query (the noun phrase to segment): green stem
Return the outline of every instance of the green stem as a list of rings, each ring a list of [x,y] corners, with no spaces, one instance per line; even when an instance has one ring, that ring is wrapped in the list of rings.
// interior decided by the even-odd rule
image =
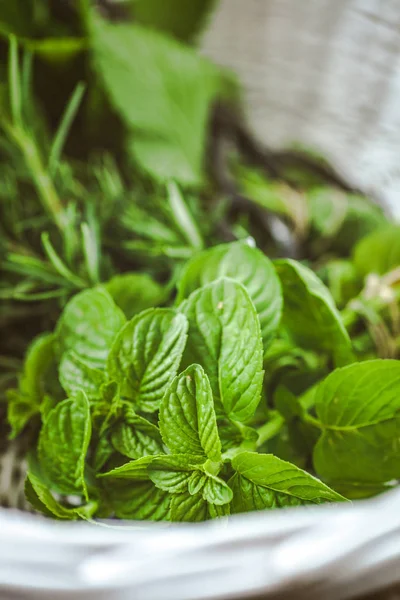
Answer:
[[[10,135],[18,145],[24,156],[27,165],[30,171],[42,203],[47,211],[51,214],[54,221],[62,233],[65,229],[66,223],[64,208],[60,200],[49,175],[44,166],[37,147],[33,140],[23,129],[13,127],[8,124],[3,124]]]
[[[259,437],[256,444],[257,448],[261,447],[265,442],[274,437],[279,433],[284,423],[284,419],[282,415],[275,410],[273,417],[264,425],[257,430]]]
[[[306,414],[303,416],[303,420],[308,423],[319,429],[319,430],[323,429],[323,426],[321,422],[310,414]]]

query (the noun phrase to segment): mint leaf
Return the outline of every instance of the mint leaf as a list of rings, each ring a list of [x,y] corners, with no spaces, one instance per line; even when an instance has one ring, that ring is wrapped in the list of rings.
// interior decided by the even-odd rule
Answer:
[[[91,425],[89,404],[85,394],[81,392],[74,397],[63,401],[50,411],[42,427],[39,438],[38,449],[39,462],[54,491],[63,494],[83,494],[87,499],[87,491],[84,476],[85,459],[91,436]]]
[[[325,502],[334,502],[341,501],[345,499],[320,481],[294,465],[269,454],[260,454],[249,452],[243,452],[232,459],[232,466],[236,473],[230,481],[229,484],[233,491],[233,499],[231,508],[234,513],[247,511],[299,505],[311,503],[318,504]]]
[[[171,452],[179,452],[197,455],[203,455],[213,461],[217,462],[221,460],[221,444],[219,439],[211,387],[207,376],[199,365],[192,365],[175,378],[168,388],[161,404],[159,417],[161,434],[164,442]]]
[[[98,478],[107,478],[130,479],[138,481],[149,481],[148,467],[154,460],[154,456],[149,455],[136,460],[133,460],[119,467],[117,467],[105,473],[98,474]]]
[[[123,455],[133,459],[138,459],[144,456],[159,454],[163,452],[161,436],[157,427],[144,418],[138,415],[129,407],[125,412],[122,422],[118,423],[112,430],[111,437],[111,441],[114,448]]]
[[[85,392],[89,400],[95,400],[101,398],[101,387],[105,379],[104,372],[99,369],[92,367],[72,351],[64,353],[59,366],[59,377],[61,385],[70,397],[81,391]]]
[[[233,496],[231,488],[221,479],[215,476],[208,475],[202,491],[203,498],[210,504],[216,505],[220,506],[231,502]]]
[[[118,307],[122,310],[127,318],[130,319],[135,315],[145,310],[156,306],[164,302],[166,298],[166,294],[164,288],[151,278],[148,274],[136,273],[125,273],[116,275],[104,285]]]
[[[276,333],[281,317],[283,300],[280,282],[272,263],[261,251],[242,242],[236,242],[217,246],[198,254],[187,263],[181,274],[178,286],[178,302],[182,301],[198,288],[203,286],[222,277],[228,277],[240,283],[246,288],[258,314],[265,351]]]
[[[197,184],[201,182],[209,111],[219,89],[219,79],[216,68],[199,55],[195,50],[187,47],[174,40],[155,31],[137,25],[108,23],[99,19],[94,19],[92,29],[92,45],[95,61],[111,100],[128,127],[133,133],[130,148],[138,164],[156,179],[165,180],[174,179],[185,184]]]
[[[346,481],[372,483],[384,482],[400,477],[399,450],[400,404],[400,362],[395,360],[378,360],[354,364],[335,371],[328,376],[317,389],[315,400],[316,411],[322,427],[322,434],[314,450],[314,464],[318,474],[330,481]]]
[[[73,350],[78,357],[94,368],[104,368],[110,348],[116,335],[126,321],[122,312],[114,303],[110,295],[102,287],[92,289],[83,291],[72,298],[65,308],[57,325],[55,334],[57,347],[60,356],[68,350]]]
[[[284,305],[282,323],[299,346],[329,352],[333,354],[338,365],[353,361],[350,339],[329,291],[313,272],[303,265],[290,259],[276,261],[276,270],[281,280],[284,299]]]
[[[258,316],[246,290],[242,285],[232,280],[223,278],[196,291],[181,305],[181,310],[189,319],[189,336],[184,358],[187,364],[198,363],[202,366],[209,377],[215,400],[221,404],[227,416],[233,420],[245,421],[253,415],[260,399],[263,376],[262,364],[263,350]]]
[[[171,497],[169,493],[156,488],[151,481],[111,481],[105,488],[105,492],[108,503],[115,516],[121,519],[147,520],[158,521],[167,520],[169,516]]]
[[[171,505],[170,520],[176,522],[200,522],[206,520],[208,516],[208,507],[207,503],[200,494],[194,495],[190,495],[187,491],[180,494],[173,495],[171,499]]]
[[[45,334],[36,338],[28,348],[24,364],[23,371],[19,379],[18,389],[14,390],[9,390],[7,394],[8,400],[8,421],[12,428],[11,435],[11,439],[15,438],[23,429],[32,417],[40,413],[41,404],[45,396],[46,384],[46,378],[48,371],[54,360],[54,336],[51,334]]]
[[[354,263],[359,273],[364,276],[373,273],[383,275],[400,265],[400,225],[388,224],[384,227],[382,227],[360,240],[354,249],[353,256]]]
[[[108,360],[108,371],[111,378],[121,384],[121,395],[130,400],[135,407],[147,412],[152,412],[158,409],[166,389],[178,370],[186,340],[187,322],[185,317],[170,309],[151,309],[138,315],[125,325],[116,338]]]
[[[67,520],[86,519],[92,516],[97,508],[97,504],[93,502],[81,507],[67,507],[63,505],[55,499],[46,485],[41,482],[39,478],[32,473],[28,473],[25,485],[25,494],[28,500],[35,509],[47,516],[51,516],[63,520]]]

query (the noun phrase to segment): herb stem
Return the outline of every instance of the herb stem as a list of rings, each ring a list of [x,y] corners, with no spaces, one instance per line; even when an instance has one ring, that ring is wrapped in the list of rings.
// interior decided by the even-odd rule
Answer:
[[[284,423],[284,419],[282,415],[277,411],[273,411],[273,415],[271,419],[264,425],[257,430],[259,436],[257,442],[257,448],[261,447],[265,442],[274,437],[278,434],[282,427]]]

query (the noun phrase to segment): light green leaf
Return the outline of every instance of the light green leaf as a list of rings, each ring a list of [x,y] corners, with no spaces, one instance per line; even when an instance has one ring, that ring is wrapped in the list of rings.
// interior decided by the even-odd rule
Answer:
[[[300,263],[290,259],[276,261],[276,268],[282,284],[284,300],[284,306],[282,322],[296,342],[302,347],[331,352],[338,364],[345,364],[352,361],[351,342],[340,316],[329,291],[312,271]]]
[[[231,502],[233,494],[231,488],[221,479],[217,477],[208,475],[204,486],[202,489],[202,494],[204,499],[210,504],[216,505],[220,506]]]
[[[400,362],[395,360],[373,360],[347,366],[331,373],[317,389],[315,403],[317,413],[323,432],[314,450],[314,464],[317,471],[321,476],[329,480],[335,480],[372,483],[383,482],[400,477],[399,451],[400,447]]]
[[[199,365],[191,365],[181,374],[175,378],[168,388],[161,404],[159,417],[161,434],[164,442],[171,452],[179,452],[204,456],[216,462],[221,461],[221,444],[219,439],[211,387],[207,376]]]
[[[58,351],[60,355],[69,350],[73,350],[76,355],[94,368],[104,368],[109,351],[116,335],[120,331],[126,320],[122,312],[114,303],[110,295],[102,287],[83,291],[72,298],[65,308],[56,327],[56,340]]]
[[[148,467],[148,473],[150,478],[157,487],[171,493],[179,493],[188,489],[188,484],[194,470],[202,464],[202,457],[186,454],[176,454],[174,455],[166,455],[154,457]]]
[[[395,268],[400,266],[400,225],[387,224],[386,227],[382,227],[360,240],[354,249],[353,258],[355,266],[361,275],[365,276],[371,273],[375,273],[383,275]]]
[[[105,473],[98,474],[98,478],[107,478],[130,479],[137,481],[149,481],[148,467],[154,459],[154,456],[146,456],[139,459],[131,461],[119,467],[117,467]]]
[[[64,494],[83,494],[87,499],[87,491],[84,476],[85,459],[91,436],[91,425],[89,404],[85,394],[81,392],[72,399],[64,400],[51,410],[41,429],[38,445],[39,462],[54,491]]]
[[[54,498],[47,486],[42,483],[39,478],[32,473],[28,473],[25,483],[25,493],[26,497],[33,507],[47,516],[55,517],[61,520],[89,519],[94,514],[97,508],[97,504],[92,502],[80,507],[74,508],[64,506]]]
[[[171,499],[171,505],[170,520],[176,522],[200,522],[206,520],[208,516],[208,506],[201,494],[192,495],[187,491],[182,493],[173,495]]]
[[[196,291],[180,306],[189,321],[189,336],[184,358],[186,364],[198,363],[202,366],[209,377],[215,400],[221,404],[227,416],[233,420],[245,421],[253,415],[260,399],[263,376],[262,364],[263,350],[259,322],[256,311],[245,288],[241,284],[229,279],[221,279]]]
[[[166,294],[164,288],[151,278],[148,274],[136,273],[126,273],[115,276],[109,280],[105,286],[107,290],[112,297],[117,306],[122,310],[129,320],[135,315],[149,308],[154,307],[164,302],[166,298]]]
[[[72,351],[67,351],[62,357],[59,367],[59,377],[61,385],[70,397],[81,391],[85,392],[89,400],[95,400],[101,398],[101,387],[105,380],[104,372],[89,365]]]
[[[195,51],[164,35],[136,24],[108,23],[99,19],[94,19],[92,29],[92,45],[96,64],[112,102],[129,128],[133,131],[131,150],[138,164],[155,178],[166,180],[174,179],[185,184],[199,184],[202,174],[209,112],[220,85],[216,69]]]
[[[48,371],[54,360],[54,338],[52,334],[45,334],[36,338],[29,347],[26,354],[23,371],[20,377],[19,382],[18,389],[8,391],[8,421],[12,429],[10,438],[15,438],[22,430],[32,417],[40,413],[40,406],[45,396],[46,378]]]
[[[187,321],[185,317],[170,309],[151,309],[138,315],[125,325],[116,338],[108,359],[108,370],[110,377],[121,384],[121,395],[130,400],[135,407],[147,412],[152,412],[158,409],[167,387],[177,373],[186,341]]]
[[[270,454],[259,454],[251,452],[243,452],[232,459],[232,466],[236,473],[230,481],[229,484],[233,491],[233,500],[231,506],[232,512],[242,512],[270,508],[301,505],[310,503],[315,504],[341,501],[345,499],[316,478],[292,464],[282,460]]]
[[[272,263],[261,251],[242,242],[233,243],[220,245],[198,254],[187,263],[181,274],[178,286],[178,303],[189,296],[195,290],[222,277],[228,277],[240,283],[246,288],[258,314],[265,351],[275,335],[281,317],[283,300],[280,282]]]
[[[144,456],[151,455],[161,454],[163,450],[161,437],[158,428],[146,419],[134,413],[132,409],[125,410],[125,413],[122,422],[118,423],[112,430],[111,439],[114,448],[123,455],[133,459],[138,459]]]

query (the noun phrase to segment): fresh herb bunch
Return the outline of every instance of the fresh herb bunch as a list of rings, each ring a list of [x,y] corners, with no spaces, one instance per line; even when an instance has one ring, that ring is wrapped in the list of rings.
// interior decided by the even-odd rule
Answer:
[[[240,241],[204,250],[186,264],[177,283],[176,304],[171,308],[147,309],[128,319],[103,285],[78,293],[66,306],[53,333],[40,336],[29,349],[19,387],[9,393],[9,420],[15,436],[28,425],[32,441],[26,496],[36,509],[61,519],[108,517],[181,521],[198,521],[245,511],[367,497],[384,491],[399,477],[398,416],[400,408],[400,361],[379,359],[358,361],[341,315],[328,289],[309,268],[289,258],[271,262],[261,251]]]

